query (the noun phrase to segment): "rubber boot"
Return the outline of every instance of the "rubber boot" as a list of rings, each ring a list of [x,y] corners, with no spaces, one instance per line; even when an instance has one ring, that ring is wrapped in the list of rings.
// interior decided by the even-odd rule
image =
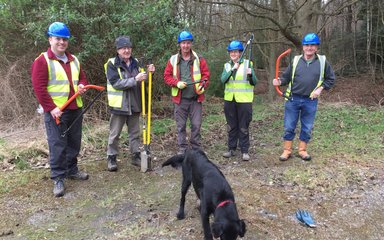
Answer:
[[[279,158],[280,161],[284,161],[288,160],[291,156],[292,152],[292,141],[284,141],[284,150],[282,154]]]
[[[299,154],[300,158],[306,161],[307,161],[311,160],[311,156],[307,153],[306,149],[307,147],[307,143],[303,141],[299,141]]]

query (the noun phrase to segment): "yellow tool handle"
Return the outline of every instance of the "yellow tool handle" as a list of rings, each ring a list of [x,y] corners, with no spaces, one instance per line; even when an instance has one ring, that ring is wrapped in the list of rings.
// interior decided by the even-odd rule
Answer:
[[[146,119],[145,106],[145,84],[143,80],[141,83],[141,94],[142,100],[141,98],[142,102],[142,110],[143,126],[143,144],[145,145],[147,141],[146,140],[146,131],[145,126],[146,122],[145,124]]]
[[[148,75],[148,115],[147,132],[147,144],[150,144],[151,136],[150,137],[151,129],[151,102],[152,90],[152,72],[149,72]]]

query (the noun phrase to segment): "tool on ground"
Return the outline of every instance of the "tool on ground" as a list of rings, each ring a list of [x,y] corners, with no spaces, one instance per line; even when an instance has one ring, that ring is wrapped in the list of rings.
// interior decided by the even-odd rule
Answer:
[[[92,85],[87,85],[83,87],[86,89],[95,89],[99,91],[100,91],[95,97],[88,105],[87,107],[83,108],[82,112],[81,113],[71,124],[63,133],[62,131],[61,137],[65,137],[65,136],[67,133],[79,119],[81,116],[85,114],[85,113],[94,103],[101,95],[105,89],[106,88],[102,86]],[[60,107],[60,111],[64,111],[67,106],[74,100],[76,99],[76,98],[79,94],[79,92],[76,92],[73,96],[64,103],[64,105]],[[60,118],[56,118],[55,120],[57,125],[60,125]]]
[[[302,210],[298,209],[296,212],[296,218],[303,224],[309,227],[314,228],[316,227],[316,224],[311,215],[308,211],[304,210]]]
[[[286,51],[279,55],[279,56],[276,61],[275,70],[275,79],[278,79],[279,75],[279,69],[280,61],[283,57],[287,55],[291,52],[291,48],[290,48],[286,50]],[[286,93],[287,92],[282,92],[279,87],[280,86],[275,86],[275,88],[279,95],[290,100],[292,99],[290,95],[289,97]]]
[[[148,105],[147,109],[148,113],[146,113],[146,109],[145,88],[145,82],[143,81],[141,82],[142,104],[142,118],[143,124],[142,122],[143,130],[143,150],[141,153],[141,171],[144,172],[151,171],[152,169],[152,159],[150,149],[151,135],[150,137],[151,129],[151,108],[152,100],[151,102],[152,88],[152,72],[148,71]],[[140,68],[140,72],[144,72],[144,68]]]

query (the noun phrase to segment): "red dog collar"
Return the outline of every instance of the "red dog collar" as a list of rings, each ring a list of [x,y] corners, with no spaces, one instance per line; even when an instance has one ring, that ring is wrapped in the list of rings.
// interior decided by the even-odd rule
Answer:
[[[216,209],[225,205],[229,203],[233,203],[234,202],[230,200],[226,200],[221,202],[217,205]]]

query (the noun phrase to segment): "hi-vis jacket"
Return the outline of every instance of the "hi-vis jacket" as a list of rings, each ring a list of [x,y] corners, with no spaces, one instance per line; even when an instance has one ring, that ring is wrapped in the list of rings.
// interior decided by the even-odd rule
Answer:
[[[63,106],[68,99],[70,90],[70,85],[68,77],[65,71],[58,60],[54,60],[49,58],[47,52],[42,53],[42,54],[46,60],[48,65],[48,73],[49,79],[47,89],[49,94],[52,98],[55,104],[59,107]],[[79,91],[78,90],[78,86],[80,70],[80,64],[77,58],[73,54],[74,61],[71,61],[70,64],[72,79],[73,87],[75,92]],[[80,95],[76,99],[77,106],[80,108],[83,104]]]
[[[130,62],[129,68],[118,55],[116,57],[108,59],[108,61],[104,64],[104,68],[107,80],[108,105],[111,109],[111,112],[115,114],[130,115],[134,112],[141,113],[141,84],[138,84],[134,78],[139,72],[138,61],[134,58],[131,57]]]
[[[177,84],[179,81],[183,81],[183,79],[180,79],[180,72],[179,68],[180,58],[180,53],[179,53],[172,56],[167,63],[164,73],[164,82],[168,85],[172,87],[171,93],[172,95],[172,101],[177,104],[179,104],[181,100],[181,90],[177,88]],[[193,82],[203,80],[205,80],[205,87],[209,86],[209,79],[210,75],[207,64],[204,58],[200,57],[193,51],[191,51],[191,57],[193,64],[191,67],[191,76]],[[197,100],[199,102],[201,102],[205,99],[204,94],[199,94]],[[198,88],[203,83],[198,83],[200,84],[195,84],[195,91],[196,93]]]
[[[281,79],[281,85],[288,85],[286,92],[287,95],[294,94],[309,97],[314,90],[319,87],[322,86],[327,90],[331,88],[334,84],[335,76],[333,70],[324,55],[320,55],[316,54],[315,58],[311,61],[307,62],[302,55],[295,56],[292,62],[284,72]]]
[[[87,85],[88,82],[79,62],[75,56],[65,51],[68,61],[65,63],[57,58],[50,48],[48,48],[47,52],[42,53],[34,61],[31,68],[32,84],[37,99],[43,108],[45,112],[49,112],[55,108],[60,107],[72,96],[73,96],[78,89],[79,84]],[[66,108],[66,110],[73,110],[82,107],[81,97],[77,96],[76,101],[72,101]]]
[[[233,101],[240,103],[252,103],[254,96],[254,86],[257,81],[253,68],[253,63],[247,59],[243,59],[240,63],[239,67],[236,71],[236,74],[232,74],[232,68],[234,64],[232,61],[228,62],[224,64],[224,69],[221,77],[221,81],[225,84],[224,97],[224,101]],[[252,68],[252,75],[246,75],[247,68]]]

